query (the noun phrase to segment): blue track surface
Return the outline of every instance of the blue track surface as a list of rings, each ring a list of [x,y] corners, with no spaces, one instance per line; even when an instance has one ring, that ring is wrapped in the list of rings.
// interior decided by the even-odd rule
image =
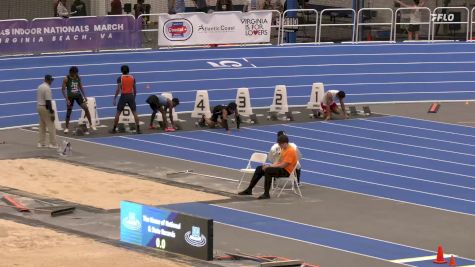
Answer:
[[[410,44],[350,45],[216,49],[176,51],[159,51],[29,57],[0,58],[0,128],[36,124],[37,120],[35,105],[36,88],[46,72],[58,77],[53,85],[54,97],[57,101],[60,119],[64,119],[65,104],[59,89],[62,77],[66,75],[70,65],[78,65],[84,82],[87,96],[95,96],[100,117],[112,117],[116,109],[111,105],[120,64],[129,64],[138,81],[138,94],[139,113],[149,113],[145,100],[149,94],[170,91],[182,101],[177,111],[192,111],[196,90],[208,89],[212,106],[235,99],[236,88],[249,86],[253,107],[268,107],[271,103],[275,84],[287,85],[290,105],[302,105],[308,103],[312,82],[324,82],[327,89],[338,89],[348,91],[348,103],[374,102],[452,100],[460,101],[475,98],[474,82],[475,60],[474,43],[454,44]],[[216,63],[225,60],[238,62],[240,67],[214,68],[208,62]],[[73,116],[79,117],[79,110]]]
[[[246,128],[236,134],[228,135],[219,130],[209,130],[168,134],[154,134],[135,136],[109,137],[89,139],[93,142],[157,154],[234,169],[239,169],[244,166],[252,153],[257,151],[266,152],[275,141],[275,132],[284,129],[299,146],[303,155],[303,181],[307,183],[381,197],[473,215],[475,215],[475,128],[436,123],[399,117],[381,117],[364,120],[350,120],[330,122],[302,123]]]
[[[244,166],[252,153],[257,151],[266,152],[275,141],[275,133],[282,128],[299,147],[303,156],[302,164],[303,168],[302,181],[308,184],[322,186],[401,201],[471,215],[475,215],[475,136],[475,128],[426,121],[394,116],[356,120],[349,120],[329,122],[300,123],[247,128],[242,129],[239,133],[226,134],[221,130],[205,130],[197,131],[97,138],[87,139],[91,142],[182,159],[238,170]],[[389,261],[435,255],[435,253],[420,249],[318,227],[213,205],[192,203],[167,206],[168,208],[200,216],[212,218],[220,223],[304,242],[328,247]],[[411,266],[433,266],[431,260],[407,262]],[[457,262],[464,265],[474,265],[475,261],[459,258]]]
[[[176,204],[164,206],[165,208],[198,216],[208,218],[212,218],[216,222],[263,233],[286,238],[296,240],[310,244],[319,245],[388,261],[403,259],[431,256],[435,258],[435,253],[420,249],[403,245],[337,231],[333,230],[267,216],[237,210],[215,205],[211,205],[200,203],[186,203],[184,204]],[[434,266],[431,259],[423,261],[416,261],[405,263],[409,266],[425,267],[426,266]],[[466,266],[475,264],[475,261],[461,258],[457,258],[458,266]]]

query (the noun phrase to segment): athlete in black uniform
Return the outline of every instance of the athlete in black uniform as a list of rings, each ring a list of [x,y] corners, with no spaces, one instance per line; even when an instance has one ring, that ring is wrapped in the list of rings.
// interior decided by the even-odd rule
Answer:
[[[218,123],[218,119],[220,119],[220,123],[222,127],[226,129],[227,132],[231,132],[230,131],[228,124],[228,116],[232,114],[234,114],[236,122],[237,128],[239,131],[241,121],[240,117],[237,111],[237,107],[236,103],[232,102],[227,105],[219,105],[213,108],[212,114],[211,118],[206,118],[203,114],[203,117],[201,121],[200,120],[200,125],[205,126],[205,122],[209,127],[215,127],[216,123]]]
[[[90,112],[87,105],[87,99],[84,92],[81,79],[78,74],[78,67],[72,66],[69,70],[69,74],[64,78],[62,86],[62,92],[67,104],[67,110],[65,122],[65,128],[64,132],[66,135],[69,131],[69,123],[74,103],[76,101],[78,104],[85,112],[86,117],[89,123],[92,130],[96,130],[95,126],[91,120]]]

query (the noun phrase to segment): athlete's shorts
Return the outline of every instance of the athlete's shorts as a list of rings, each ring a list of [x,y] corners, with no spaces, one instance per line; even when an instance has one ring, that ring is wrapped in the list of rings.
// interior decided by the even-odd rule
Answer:
[[[146,99],[146,103],[148,103],[149,104],[151,109],[155,112],[157,112],[159,107],[159,103],[158,98],[156,95],[152,95],[150,96]]]
[[[222,120],[222,109],[223,107],[221,105],[217,105],[219,106],[214,107],[212,113],[211,121],[216,122],[217,122],[219,117],[221,117]]]
[[[323,104],[323,101],[321,104],[321,109],[322,107],[323,112],[327,112],[328,110],[328,106]],[[330,110],[335,110],[337,108],[337,104],[334,102],[329,106],[330,108]]]
[[[408,27],[408,32],[416,32],[420,30],[420,25],[414,24],[410,24]]]
[[[118,112],[122,112],[124,109],[126,104],[130,107],[131,111],[135,112],[136,111],[136,107],[135,96],[132,94],[122,94],[119,99],[118,105],[117,106],[117,110]]]
[[[81,95],[70,95],[69,94],[68,99],[71,104],[69,107],[72,108],[74,104],[74,100],[75,101],[81,106],[84,102],[84,101]]]

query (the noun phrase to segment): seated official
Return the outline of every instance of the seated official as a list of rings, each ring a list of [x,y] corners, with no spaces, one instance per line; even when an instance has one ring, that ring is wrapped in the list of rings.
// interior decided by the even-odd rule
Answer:
[[[260,179],[265,175],[265,181],[264,192],[258,199],[270,199],[270,190],[272,182],[272,178],[289,177],[291,172],[293,171],[297,164],[298,160],[298,156],[296,151],[293,147],[289,145],[289,141],[288,136],[282,135],[278,137],[277,142],[281,150],[281,155],[279,161],[270,165],[268,164],[263,165],[257,167],[248,188],[243,191],[238,193],[240,195],[252,195],[252,190],[257,184]]]
[[[281,149],[278,143],[277,143],[273,145],[268,153],[267,160],[273,163],[277,163],[279,161],[281,154]],[[293,147],[296,150],[297,156],[298,161],[296,169],[296,175],[298,184],[300,185],[301,168],[300,161],[300,160],[302,156],[300,151],[295,143],[289,143],[289,146]],[[282,135],[286,135],[287,134],[283,131],[279,131],[277,134],[277,138]]]

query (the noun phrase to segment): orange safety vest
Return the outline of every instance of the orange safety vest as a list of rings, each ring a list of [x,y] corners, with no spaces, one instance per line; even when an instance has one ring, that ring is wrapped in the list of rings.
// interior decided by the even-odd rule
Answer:
[[[130,94],[134,93],[134,88],[135,80],[133,76],[131,75],[122,75],[121,78],[121,94]]]

